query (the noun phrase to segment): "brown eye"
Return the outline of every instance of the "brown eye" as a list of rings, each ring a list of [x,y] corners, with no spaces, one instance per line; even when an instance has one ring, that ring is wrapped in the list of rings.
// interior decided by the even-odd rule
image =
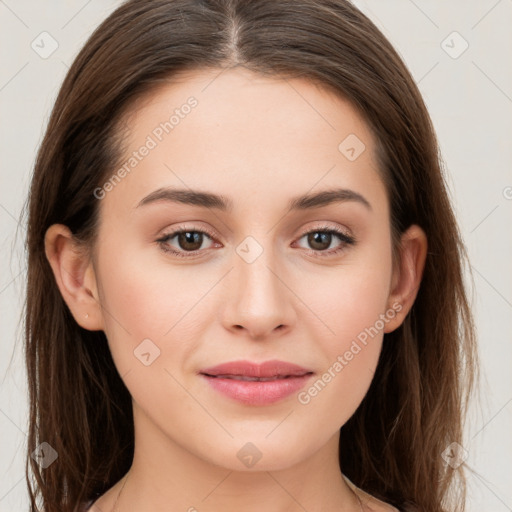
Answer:
[[[202,230],[188,229],[179,229],[163,236],[159,239],[157,241],[162,249],[163,250],[177,256],[182,256],[186,257],[190,253],[201,252],[201,250],[213,247],[213,236]],[[204,241],[210,241],[210,246],[204,247]]]
[[[310,249],[311,253],[316,256],[332,256],[338,254],[352,245],[355,245],[356,241],[354,237],[345,233],[340,230],[329,227],[323,227],[308,232],[303,235],[301,239],[305,238],[307,246],[306,249]],[[337,246],[331,247],[336,238],[339,242]]]
[[[176,235],[178,244],[180,249],[187,251],[194,251],[200,249],[203,241],[203,234],[199,232],[189,231],[187,232],[181,232]]]
[[[331,243],[332,239],[332,234],[328,232],[312,232],[307,235],[307,240],[310,247],[316,250],[320,250],[320,251],[328,249]]]

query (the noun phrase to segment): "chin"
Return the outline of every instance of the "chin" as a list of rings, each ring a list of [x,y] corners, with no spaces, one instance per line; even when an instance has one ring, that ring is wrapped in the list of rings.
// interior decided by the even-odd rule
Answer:
[[[264,434],[254,435],[249,434],[243,440],[236,438],[227,444],[215,446],[214,450],[210,450],[208,460],[215,465],[233,471],[243,472],[276,471],[285,470],[305,460],[319,448],[315,446],[305,446],[303,441],[299,437],[295,440],[293,436],[284,436],[289,441],[283,444],[283,436],[272,440],[267,437],[268,431]]]

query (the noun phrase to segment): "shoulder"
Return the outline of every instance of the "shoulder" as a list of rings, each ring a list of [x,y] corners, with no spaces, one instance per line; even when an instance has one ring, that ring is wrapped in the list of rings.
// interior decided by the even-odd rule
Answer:
[[[77,512],[96,512],[100,510],[97,506],[95,506],[96,501],[92,499],[81,503],[77,509]]]
[[[410,512],[407,510],[400,510],[393,506],[382,501],[367,493],[358,487],[354,484],[344,475],[343,476],[346,482],[351,488],[359,497],[365,508],[365,512]]]

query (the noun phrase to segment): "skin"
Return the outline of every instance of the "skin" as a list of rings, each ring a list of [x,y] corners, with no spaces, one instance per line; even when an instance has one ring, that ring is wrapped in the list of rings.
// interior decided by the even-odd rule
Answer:
[[[96,245],[90,254],[77,249],[66,226],[53,224],[46,233],[46,252],[62,295],[79,325],[89,330],[104,330],[117,368],[133,398],[135,430],[135,456],[116,510],[283,511],[360,511],[360,504],[339,471],[338,431],[358,407],[370,385],[381,349],[384,333],[398,328],[413,304],[421,280],[427,248],[425,233],[414,225],[402,236],[401,265],[392,265],[388,199],[376,165],[373,135],[350,103],[308,81],[263,78],[239,67],[223,71],[193,71],[158,88],[132,108],[124,120],[127,133],[126,160],[171,112],[193,95],[199,103],[129,174],[100,200],[100,226]],[[378,319],[396,304],[401,308],[307,405],[299,402],[296,393],[274,405],[248,406],[217,393],[197,375],[202,368],[237,359],[260,361],[278,359],[296,363],[322,376],[365,328],[376,325]],[[190,188],[220,194],[234,202],[231,212],[161,200],[137,208],[143,197],[162,187]],[[335,187],[354,190],[369,201],[371,209],[356,201],[339,202],[306,211],[287,211],[290,198]],[[205,237],[197,255],[190,257],[176,237],[165,244],[186,254],[184,259],[165,252],[156,240],[183,225],[189,230],[211,229],[214,238]],[[323,246],[332,254],[322,257],[304,234],[311,230],[324,231],[326,226],[340,229],[356,238],[356,245],[345,245],[335,236]],[[149,339],[160,349],[160,356],[146,367],[133,354],[143,339]],[[351,133],[365,143],[365,150],[352,162],[337,147]],[[264,252],[250,264],[235,251],[248,235],[254,238]],[[111,511],[125,478],[96,501],[93,511]],[[247,468],[236,455],[250,441],[263,455],[255,465]],[[369,512],[395,509],[357,490]]]

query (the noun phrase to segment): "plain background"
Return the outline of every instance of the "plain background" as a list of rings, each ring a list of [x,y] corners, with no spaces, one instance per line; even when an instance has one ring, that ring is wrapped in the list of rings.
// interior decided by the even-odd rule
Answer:
[[[371,18],[389,39],[404,59],[424,96],[437,132],[448,176],[450,191],[470,257],[474,277],[473,306],[478,330],[482,372],[481,401],[473,404],[464,448],[468,453],[468,463],[477,472],[469,477],[469,512],[512,512],[512,402],[512,328],[512,239],[510,226],[512,218],[512,61],[510,57],[512,45],[512,0],[356,0],[356,5]],[[93,30],[121,2],[112,0],[0,0],[0,105],[1,109],[0,138],[0,333],[0,512],[29,510],[24,473],[28,407],[23,356],[21,319],[26,271],[23,249],[24,225],[18,221],[27,192],[36,151],[42,137],[56,94],[72,60]],[[43,59],[30,45],[34,42],[50,51],[52,42],[43,32],[48,32],[58,45],[53,54]]]

